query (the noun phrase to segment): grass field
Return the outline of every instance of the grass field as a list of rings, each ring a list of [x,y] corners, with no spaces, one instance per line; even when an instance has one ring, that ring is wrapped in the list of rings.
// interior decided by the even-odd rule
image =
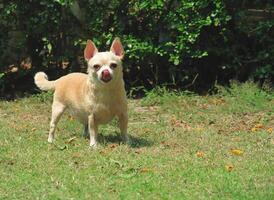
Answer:
[[[101,136],[99,148],[92,150],[88,147],[88,140],[81,137],[82,133],[82,126],[67,113],[62,117],[57,130],[55,144],[47,144],[47,134],[49,127],[51,100],[51,93],[44,93],[10,102],[0,101],[0,199],[265,199],[274,199],[274,98],[273,93],[260,90],[253,84],[248,84],[238,85],[234,84],[230,90],[220,88],[218,94],[210,96],[200,96],[190,93],[169,92],[164,89],[156,89],[140,100],[129,100],[130,119],[129,126],[129,132],[132,141],[132,145],[119,144],[119,140],[115,136],[118,130],[115,121],[108,125],[100,127]]]

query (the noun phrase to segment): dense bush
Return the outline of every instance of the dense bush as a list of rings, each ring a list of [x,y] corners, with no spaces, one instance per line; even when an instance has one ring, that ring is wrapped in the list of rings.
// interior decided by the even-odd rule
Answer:
[[[239,78],[244,80],[249,75],[257,80],[273,79],[274,75],[274,65],[273,67],[274,59],[274,2],[270,0],[259,1],[254,0],[249,2],[241,1],[229,1],[228,7],[231,9],[229,12],[233,18],[232,23],[228,30],[229,40],[227,41],[228,47],[226,51],[227,53],[225,62],[226,62],[234,66],[234,71],[245,71],[249,73],[240,74]]]
[[[66,0],[48,1],[44,0],[13,0],[0,3],[0,87],[3,93],[11,89],[18,89],[31,83],[33,73],[39,70],[47,71],[53,78],[74,71],[85,71],[85,65],[82,54],[86,39],[91,38],[101,50],[106,50],[115,36],[120,36],[126,49],[125,68],[125,79],[129,87],[150,87],[161,84],[185,88],[206,88],[215,82],[227,83],[229,79],[236,78],[244,81],[252,76],[258,80],[269,79],[273,76],[274,45],[273,40],[273,10],[274,4],[270,1],[236,1],[182,0],[124,1],[84,0],[80,1]],[[253,20],[253,14],[249,15],[249,8],[264,10],[262,18]]]

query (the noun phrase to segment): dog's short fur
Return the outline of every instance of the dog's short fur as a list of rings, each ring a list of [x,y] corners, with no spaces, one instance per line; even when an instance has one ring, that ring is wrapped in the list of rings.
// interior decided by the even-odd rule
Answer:
[[[35,84],[42,90],[54,90],[54,95],[52,107],[52,116],[50,124],[50,129],[48,138],[48,142],[52,143],[54,139],[54,133],[59,120],[66,108],[70,110],[75,117],[84,125],[86,134],[88,131],[90,135],[90,146],[95,147],[97,142],[98,125],[106,123],[113,119],[116,115],[118,117],[121,134],[124,140],[128,141],[127,132],[127,126],[128,122],[126,94],[124,86],[122,67],[122,59],[124,55],[124,51],[119,38],[116,38],[112,44],[109,52],[99,52],[92,41],[88,40],[84,52],[84,56],[88,64],[88,74],[78,73],[72,73],[62,77],[54,81],[48,81],[47,75],[43,72],[39,72],[34,76]]]

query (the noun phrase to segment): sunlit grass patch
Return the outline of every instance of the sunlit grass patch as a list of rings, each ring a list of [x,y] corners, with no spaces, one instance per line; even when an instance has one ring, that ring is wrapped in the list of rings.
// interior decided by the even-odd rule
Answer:
[[[171,91],[159,87],[140,100],[129,100],[129,133],[132,140],[132,146],[121,144],[116,135],[120,133],[115,120],[109,124],[100,127],[100,144],[97,150],[91,150],[88,146],[88,140],[82,137],[82,126],[68,112],[62,117],[56,132],[56,141],[54,145],[46,143],[51,109],[52,94],[44,93],[28,98],[19,99],[12,102],[0,102],[0,174],[1,178],[0,187],[0,199],[7,199],[60,199],[272,199],[274,195],[274,135],[273,93],[261,90],[251,83],[242,85],[234,85],[230,88],[220,88],[216,95],[208,96],[199,96],[192,93]]]

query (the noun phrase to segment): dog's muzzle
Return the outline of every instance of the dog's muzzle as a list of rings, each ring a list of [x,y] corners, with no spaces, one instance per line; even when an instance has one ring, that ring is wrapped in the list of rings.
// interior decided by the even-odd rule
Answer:
[[[111,74],[110,74],[109,70],[105,69],[104,71],[103,69],[101,76],[101,80],[105,82],[109,82],[112,78]]]

